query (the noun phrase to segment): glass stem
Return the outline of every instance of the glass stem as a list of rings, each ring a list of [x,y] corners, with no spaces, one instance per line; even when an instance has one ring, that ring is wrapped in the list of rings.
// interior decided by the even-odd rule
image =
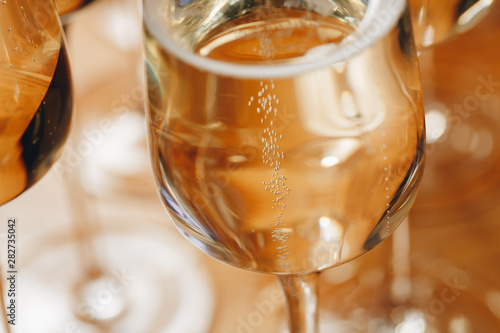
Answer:
[[[81,262],[83,266],[85,280],[90,280],[98,278],[104,270],[101,263],[100,258],[97,254],[94,244],[94,237],[99,234],[100,225],[96,216],[92,216],[92,212],[88,206],[88,198],[79,180],[79,169],[71,171],[75,174],[69,175],[69,171],[63,175],[65,177],[64,182],[67,188],[69,206],[71,210],[74,236],[77,243]]]
[[[282,275],[278,276],[279,281],[284,291],[286,303],[285,304],[287,314],[290,333],[319,333],[319,318],[318,295],[318,284],[319,272],[303,275]]]

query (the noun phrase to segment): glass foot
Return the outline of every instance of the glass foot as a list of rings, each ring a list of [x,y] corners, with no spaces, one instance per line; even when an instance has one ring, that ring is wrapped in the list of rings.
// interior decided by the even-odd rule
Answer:
[[[213,290],[207,273],[190,245],[184,242],[180,236],[161,226],[147,221],[117,221],[113,226],[104,226],[94,241],[96,252],[103,266],[98,274],[85,272],[79,254],[78,241],[69,234],[55,234],[53,239],[44,239],[36,244],[25,248],[19,275],[19,331],[44,333],[65,332],[91,333],[96,332],[124,333],[151,332],[187,332],[200,333],[209,331],[213,315],[214,303]]]

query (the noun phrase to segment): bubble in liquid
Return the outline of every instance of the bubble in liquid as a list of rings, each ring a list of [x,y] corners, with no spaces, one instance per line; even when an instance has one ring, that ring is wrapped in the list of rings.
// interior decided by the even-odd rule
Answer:
[[[255,110],[260,116],[261,125],[266,123],[269,125],[263,129],[261,141],[263,145],[262,154],[261,158],[264,164],[272,168],[270,179],[262,182],[265,191],[269,192],[274,196],[270,209],[274,211],[278,211],[275,217],[275,226],[277,227],[283,224],[283,212],[286,207],[284,201],[290,190],[285,183],[286,178],[281,173],[281,164],[280,159],[284,159],[284,152],[280,150],[279,140],[283,139],[283,135],[278,133],[270,127],[275,126],[276,117],[278,116],[278,110],[275,106],[279,101],[275,95],[268,94],[264,93],[269,89],[269,85],[260,80],[259,84],[261,88],[257,93],[258,98],[257,102],[259,106]],[[273,241],[285,243],[290,236],[292,230],[286,230],[282,228],[277,228],[272,231]],[[284,261],[289,254],[286,247],[280,247],[278,250],[278,259]],[[275,88],[274,82],[271,81],[271,89]],[[251,96],[249,104],[254,100]]]

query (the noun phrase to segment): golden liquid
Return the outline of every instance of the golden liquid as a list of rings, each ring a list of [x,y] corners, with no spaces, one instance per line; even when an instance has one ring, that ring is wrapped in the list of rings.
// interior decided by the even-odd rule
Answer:
[[[71,88],[68,61],[59,23],[54,17],[55,13],[43,2],[29,3],[30,11],[25,11],[14,3],[9,2],[0,7],[0,26],[2,30],[0,44],[2,47],[0,54],[0,205],[11,200],[37,181],[48,169],[58,155],[62,144],[66,138],[71,117]]]
[[[278,63],[293,60],[305,55],[307,51],[317,46],[330,43],[338,43],[348,35],[353,32],[354,28],[335,20],[329,19],[322,16],[309,14],[315,18],[305,19],[303,12],[292,10],[267,10],[266,14],[258,13],[244,16],[231,22],[228,26],[224,25],[208,35],[198,44],[196,52],[209,58],[226,62],[248,64],[253,63],[258,64],[267,63]],[[272,18],[265,23],[255,21],[265,14]]]
[[[448,0],[444,1],[428,0],[410,0],[410,5],[412,13],[415,36],[418,47],[427,47],[439,44],[471,28],[479,22],[486,15],[495,0]]]
[[[169,53],[147,31],[146,46],[148,69],[150,135],[153,163],[161,195],[179,228],[197,245],[212,256],[235,266],[265,272],[289,273],[308,272],[336,265],[351,259],[370,249],[392,232],[409,208],[405,201],[412,201],[421,168],[423,127],[419,93],[410,88],[414,82],[395,81],[394,64],[380,61],[381,52],[400,54],[397,32],[388,44],[376,47],[365,56],[360,56],[356,67],[375,72],[373,76],[362,73],[353,86],[348,78],[351,68],[333,67],[289,78],[258,80],[213,75],[191,66]],[[339,42],[354,29],[337,18],[304,17],[298,10],[276,9],[248,15],[220,27],[200,42],[196,49],[203,56],[232,63],[261,64],[292,62],[318,45]]]

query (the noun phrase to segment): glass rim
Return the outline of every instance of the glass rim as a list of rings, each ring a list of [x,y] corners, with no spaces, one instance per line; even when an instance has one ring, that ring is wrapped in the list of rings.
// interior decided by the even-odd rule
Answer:
[[[366,13],[354,33],[348,35],[339,44],[324,44],[313,48],[321,51],[299,57],[301,61],[294,63],[272,64],[264,65],[236,64],[207,58],[185,49],[166,34],[163,26],[151,17],[150,12],[147,8],[146,3],[152,1],[158,2],[161,0],[143,0],[143,24],[162,47],[192,66],[207,72],[230,77],[237,77],[253,79],[263,79],[289,77],[344,62],[364,50],[372,46],[385,36],[398,22],[407,4],[407,0],[369,0]]]

